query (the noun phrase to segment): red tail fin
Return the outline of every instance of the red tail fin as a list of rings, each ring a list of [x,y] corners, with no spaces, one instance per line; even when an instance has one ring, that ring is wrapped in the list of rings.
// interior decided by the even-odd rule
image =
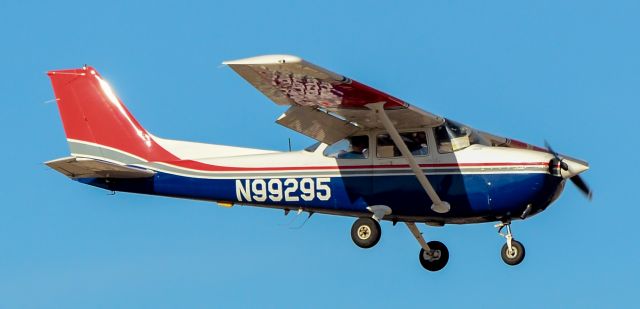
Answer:
[[[113,91],[108,83],[91,67],[77,69],[48,71],[56,98],[66,135],[69,141],[72,153],[97,156],[96,151],[109,159],[109,152],[101,145],[129,153],[148,161],[167,161],[178,159],[155,142],[152,137],[138,122],[126,108]]]

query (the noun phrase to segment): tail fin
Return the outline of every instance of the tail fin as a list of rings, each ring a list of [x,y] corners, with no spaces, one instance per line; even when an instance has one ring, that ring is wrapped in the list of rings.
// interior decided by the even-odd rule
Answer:
[[[91,67],[84,67],[79,69],[59,70],[48,72],[53,88],[66,135],[72,154],[81,156],[98,157],[114,160],[125,163],[135,163],[133,161],[168,161],[177,159],[175,156],[156,143],[153,138],[139,123],[131,114],[116,95],[108,83]]]

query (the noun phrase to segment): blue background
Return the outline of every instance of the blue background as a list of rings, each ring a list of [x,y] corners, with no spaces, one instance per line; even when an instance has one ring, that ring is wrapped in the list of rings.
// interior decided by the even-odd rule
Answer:
[[[474,306],[634,307],[638,290],[639,262],[637,219],[640,213],[636,193],[640,67],[640,4],[636,1],[417,1],[413,2],[303,1],[216,1],[198,3],[53,1],[49,2],[0,1],[0,80],[2,141],[0,195],[0,307],[9,308],[319,307]],[[129,109],[150,132],[162,137],[281,150],[286,150],[289,136],[297,149],[312,142],[274,123],[282,110],[219,62],[268,53],[290,53],[383,90],[430,111],[456,119],[482,129],[540,145],[547,138],[558,151],[588,160],[593,168],[583,175],[596,192],[590,204],[572,186],[543,214],[513,225],[515,236],[527,246],[527,257],[522,265],[510,268],[499,259],[502,241],[491,224],[421,228],[428,238],[446,242],[452,255],[448,266],[438,274],[424,271],[417,261],[418,245],[404,225],[383,224],[383,239],[374,249],[362,250],[353,245],[348,232],[354,219],[316,215],[302,229],[303,215],[293,223],[279,211],[245,207],[221,208],[212,203],[125,194],[108,195],[106,191],[72,182],[43,166],[42,162],[69,154],[46,70],[93,65],[109,80]]]

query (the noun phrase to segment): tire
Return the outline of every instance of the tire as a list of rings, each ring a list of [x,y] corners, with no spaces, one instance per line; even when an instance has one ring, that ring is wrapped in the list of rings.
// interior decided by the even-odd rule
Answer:
[[[360,218],[355,221],[351,229],[351,236],[354,243],[358,246],[362,248],[370,248],[376,245],[380,239],[381,235],[381,231],[380,224],[375,220],[371,218]]]
[[[523,260],[525,256],[525,249],[523,245],[519,242],[515,240],[512,240],[512,250],[513,251],[509,252],[506,242],[503,246],[501,250],[501,256],[503,261],[507,264],[513,266],[520,264]]]
[[[447,265],[449,257],[449,253],[447,247],[442,243],[438,241],[431,241],[427,243],[430,249],[434,250],[440,254],[438,258],[430,258],[426,253],[424,249],[421,249],[419,256],[420,263],[426,270],[434,272],[443,269]]]

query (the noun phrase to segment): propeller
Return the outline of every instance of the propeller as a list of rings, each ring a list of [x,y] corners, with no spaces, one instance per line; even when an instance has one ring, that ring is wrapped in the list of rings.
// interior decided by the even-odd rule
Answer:
[[[586,196],[589,201],[593,200],[592,199],[593,192],[585,182],[580,175],[575,175],[569,178],[569,179],[579,190],[582,193]],[[545,139],[545,146],[548,152],[552,154],[556,163],[560,169],[567,171],[570,168],[566,162],[563,162],[563,158],[561,158],[557,152],[555,152],[548,142]]]
[[[577,175],[570,178],[570,179],[573,183],[587,198],[590,202],[592,200],[592,196],[593,192],[592,191],[584,181],[580,175]]]

